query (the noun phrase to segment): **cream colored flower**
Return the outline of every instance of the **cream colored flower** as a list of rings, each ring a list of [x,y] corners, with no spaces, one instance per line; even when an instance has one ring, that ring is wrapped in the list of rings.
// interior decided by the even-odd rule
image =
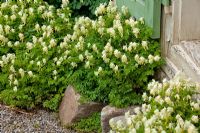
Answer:
[[[16,92],[18,90],[16,85],[15,87],[14,85],[13,90],[14,91]]]
[[[53,72],[53,75],[57,75],[57,71],[55,69]]]
[[[111,61],[110,66],[110,68],[113,69],[115,68],[114,62],[113,64]]]
[[[198,133],[198,129],[196,128],[195,127],[193,124],[191,124],[188,129],[188,131],[187,129],[188,133]]]
[[[19,41],[16,41],[14,44],[15,47],[19,46]]]
[[[96,44],[93,44],[92,47],[93,51],[98,52],[98,50]]]
[[[141,107],[136,107],[134,110],[134,111],[136,114],[140,114],[141,113],[140,108]]]
[[[26,48],[29,50],[31,50],[33,47],[34,46],[33,43],[29,42],[26,43]]]
[[[82,54],[79,55],[79,60],[82,61],[84,60],[84,58]]]
[[[139,59],[138,64],[142,65],[145,64],[146,60],[142,55]]]
[[[36,36],[33,36],[32,39],[34,44],[36,44],[38,40]]]
[[[19,37],[22,42],[24,39],[24,35],[21,33],[19,33]]]
[[[122,62],[127,64],[128,62],[127,56],[124,54],[123,56],[122,54],[121,60]]]
[[[32,71],[28,71],[28,75],[31,77],[33,77],[33,72]]]
[[[44,57],[42,61],[44,65],[45,63],[46,65],[46,59]]]
[[[69,3],[69,0],[62,0],[62,8],[66,7]]]
[[[4,67],[4,65],[3,61],[0,61],[0,67]]]
[[[14,85],[18,86],[18,80],[16,78],[13,83]]]
[[[9,33],[11,29],[9,25],[5,25],[4,29],[5,29],[6,34],[10,34]]]
[[[199,121],[199,120],[198,116],[194,115],[191,117],[191,119],[194,123],[198,123]]]
[[[113,51],[113,47],[112,47],[110,42],[108,42],[104,48],[106,52],[109,52],[111,54]]]
[[[43,47],[42,51],[43,49],[43,52],[48,53],[48,47],[44,46],[46,47]]]
[[[114,68],[114,71],[117,72],[118,72],[118,66],[117,64]]]
[[[32,60],[31,59],[30,64],[34,64],[34,61]]]
[[[50,45],[51,47],[55,47],[56,45],[56,41],[53,39],[50,40]]]
[[[148,45],[147,41],[142,41],[142,46],[144,49],[148,49]]]
[[[95,76],[98,76],[99,74],[98,70],[97,72],[96,70],[94,73]]]
[[[111,37],[115,37],[116,34],[114,28],[108,28],[107,31],[108,35],[109,33]]]
[[[98,70],[99,73],[102,72],[103,68],[102,70],[102,67],[99,67]]]
[[[121,52],[120,51],[116,49],[115,51],[114,49],[114,53],[115,57],[120,58],[121,56]]]
[[[25,72],[24,71],[21,67],[19,70],[19,75],[20,73],[21,77],[24,77]]]
[[[14,12],[16,11],[17,8],[18,10],[18,6],[16,5],[12,5],[11,9],[13,13]]]
[[[154,58],[155,61],[159,61],[160,60],[160,56],[156,55]]]
[[[37,66],[40,66],[41,64],[41,62],[39,60],[37,63]]]
[[[140,34],[140,29],[136,28],[133,28],[133,32],[136,37],[138,37],[139,32]]]
[[[105,6],[106,4],[105,3],[101,3],[99,7],[98,6],[95,12],[95,14],[96,16],[104,14],[106,10]]]
[[[60,66],[62,62],[61,61],[57,61],[56,64],[58,66]],[[74,68],[74,65],[73,66]]]
[[[128,14],[128,8],[126,6],[122,6],[121,9],[123,14],[126,15]]]
[[[88,60],[85,65],[85,68],[90,68],[90,62]]]
[[[77,65],[74,61],[73,63],[72,61],[71,66],[75,68],[76,66],[77,68]]]
[[[10,17],[12,21],[16,20],[17,16],[16,18],[16,15],[12,14],[14,15],[11,15]]]
[[[140,19],[139,17],[139,21],[142,23],[140,24],[144,24],[144,18],[142,17]]]
[[[33,8],[29,8],[28,10],[30,15],[33,15],[34,9]]]

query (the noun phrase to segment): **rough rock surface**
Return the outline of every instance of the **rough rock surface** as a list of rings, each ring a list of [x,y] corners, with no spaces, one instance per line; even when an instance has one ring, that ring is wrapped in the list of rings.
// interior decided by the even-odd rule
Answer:
[[[11,108],[11,107],[0,104],[0,133],[74,133],[76,132],[66,129],[60,125],[60,122],[58,118],[58,114],[57,113],[49,112],[45,110],[36,110],[33,112],[26,112],[26,111],[15,108]]]
[[[102,109],[101,116],[101,120],[102,132],[105,133],[109,132],[110,128],[109,124],[109,120],[112,118],[124,115],[125,113],[129,111],[131,113],[129,114],[134,114],[134,109],[139,106],[133,106],[126,108],[120,108],[112,107],[108,105],[109,106],[107,106]]]
[[[84,103],[80,103],[80,94],[76,93],[73,87],[72,86],[68,86],[66,90],[60,106],[59,109],[59,117],[63,125],[70,125],[70,124],[79,120],[82,118],[88,117],[89,116],[95,112],[100,112],[103,107],[103,105],[99,103],[92,102]]]
[[[127,123],[127,121],[124,115],[123,116],[119,116],[112,118],[109,122],[110,127],[111,125],[111,124],[117,125],[118,121],[121,121],[120,125],[121,123],[123,127],[126,127]],[[111,122],[112,119],[112,123]]]

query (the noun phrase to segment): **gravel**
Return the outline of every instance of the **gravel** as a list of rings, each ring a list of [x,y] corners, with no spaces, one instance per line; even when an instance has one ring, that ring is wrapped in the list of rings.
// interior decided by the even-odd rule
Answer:
[[[58,113],[53,112],[49,112],[45,110],[35,110],[32,112],[27,112],[23,110],[18,110],[20,109],[13,108],[3,105],[0,104],[0,133],[75,133],[75,132],[65,128],[60,125],[60,122],[58,118]]]

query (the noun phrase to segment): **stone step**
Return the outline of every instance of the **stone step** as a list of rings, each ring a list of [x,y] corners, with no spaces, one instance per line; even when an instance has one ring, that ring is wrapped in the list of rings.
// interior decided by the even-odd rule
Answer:
[[[162,68],[163,73],[165,74],[165,78],[170,79],[172,79],[176,74],[177,73],[182,70],[178,69],[178,67],[173,63],[175,62],[171,61],[167,56],[165,59],[165,64]]]
[[[174,65],[170,68],[178,68],[174,71],[183,71],[186,75],[187,76],[192,80],[196,82],[200,82],[200,41],[184,41],[177,45],[173,45],[170,50],[170,54],[169,54],[167,63],[169,67],[171,62]]]

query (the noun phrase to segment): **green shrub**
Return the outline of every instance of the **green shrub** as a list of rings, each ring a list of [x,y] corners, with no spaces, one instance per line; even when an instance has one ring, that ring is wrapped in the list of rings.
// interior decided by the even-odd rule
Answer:
[[[94,113],[93,115],[87,118],[82,119],[78,122],[75,123],[71,126],[69,127],[72,128],[74,130],[78,131],[76,132],[87,133],[100,133],[102,132],[101,125],[100,113]]]
[[[98,16],[96,20],[92,20],[87,17],[80,17],[76,21],[72,31],[72,23],[70,20],[71,13],[68,7],[69,1],[65,0],[60,9],[56,9],[52,6],[39,0],[30,1],[31,0],[12,2],[1,3],[0,14],[0,90],[0,100],[7,104],[28,108],[32,108],[40,105],[55,110],[58,106],[60,100],[64,90],[68,84],[73,84],[79,93],[87,100],[109,103],[115,106],[121,107],[142,102],[141,97],[141,92],[143,92],[146,85],[153,74],[155,69],[161,65],[159,46],[158,42],[151,39],[151,30],[145,25],[143,20],[135,21],[130,17],[126,8],[122,6],[122,13],[117,12],[117,8],[110,3],[109,5],[101,4],[94,13]]]
[[[137,104],[142,102],[140,93],[143,92],[146,85],[153,74],[155,69],[161,65],[160,51],[158,42],[150,38],[151,34],[151,30],[144,23],[143,19],[136,21],[130,17],[127,8],[122,7],[122,13],[118,12],[116,7],[110,2],[108,6],[105,4],[100,5],[95,12],[97,16],[97,20],[92,20],[87,17],[80,17],[75,23],[74,28],[74,32],[71,37],[72,41],[68,44],[69,56],[68,60],[71,66],[71,75],[68,80],[85,98],[94,101],[98,101],[111,104],[118,107],[124,107],[133,104]]]
[[[117,121],[119,122],[114,123],[113,119],[110,120],[110,124],[112,129],[111,133],[116,132],[123,133],[127,133],[131,132],[136,133],[156,132],[163,133],[198,133],[200,130],[200,124],[199,120],[200,114],[200,100],[196,100],[192,98],[194,94],[199,94],[200,89],[199,85],[195,84],[188,80],[185,80],[183,75],[179,74],[173,80],[167,81],[165,80],[161,83],[154,81],[149,84],[148,87],[150,94],[148,97],[146,93],[143,94],[143,98],[147,103],[142,105],[141,109],[137,108],[135,109],[136,115],[131,115],[128,113],[125,114],[126,119],[126,123],[122,123],[122,121]]]
[[[59,103],[61,96],[60,96],[67,85],[66,73],[69,69],[64,64],[60,65],[56,64],[55,60],[63,61],[64,59],[59,43],[63,40],[64,36],[71,31],[71,26],[72,26],[70,18],[71,12],[67,5],[69,3],[63,3],[63,8],[57,9],[40,0],[35,0],[33,1],[28,0],[24,1],[19,1],[15,2],[9,1],[1,4],[0,13],[0,83],[0,100],[7,104],[10,104],[26,108],[36,107],[34,106],[44,104],[44,106],[55,110],[57,106],[55,104]]]
[[[62,0],[43,0],[45,1],[52,5],[53,5],[58,8],[61,6],[62,2]]]

